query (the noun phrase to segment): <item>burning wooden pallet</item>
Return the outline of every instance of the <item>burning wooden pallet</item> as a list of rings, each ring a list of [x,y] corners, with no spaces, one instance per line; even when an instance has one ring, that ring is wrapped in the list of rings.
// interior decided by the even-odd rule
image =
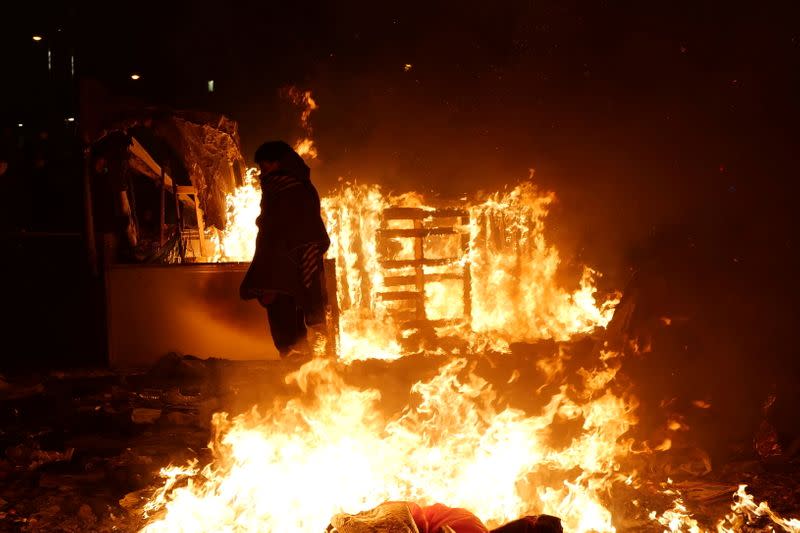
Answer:
[[[396,312],[396,317],[404,329],[416,329],[431,332],[441,326],[469,324],[471,315],[470,276],[469,262],[465,260],[469,252],[470,243],[469,234],[461,228],[469,227],[470,218],[469,211],[462,209],[427,209],[411,207],[391,207],[383,211],[382,226],[378,233],[379,244],[385,245],[386,240],[413,239],[413,259],[384,259],[380,263],[384,273],[383,284],[385,289],[398,289],[380,291],[379,296],[384,301],[403,301],[412,303],[413,310]],[[443,282],[449,280],[460,280],[462,284],[463,316],[458,319],[430,319],[426,306],[426,284]],[[427,257],[425,251],[425,239],[430,236],[460,235],[460,257]],[[460,269],[455,272],[426,272],[426,268],[443,267],[456,266]],[[412,227],[391,227],[400,225]]]

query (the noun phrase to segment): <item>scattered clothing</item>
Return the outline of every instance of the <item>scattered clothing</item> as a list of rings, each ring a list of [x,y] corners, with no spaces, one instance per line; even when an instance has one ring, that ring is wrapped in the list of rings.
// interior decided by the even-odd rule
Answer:
[[[328,529],[328,533],[372,533],[376,532],[405,533],[563,533],[563,529],[559,518],[547,515],[531,516],[524,517],[489,531],[477,516],[464,508],[451,508],[439,503],[424,507],[412,502],[385,502],[373,509],[352,515],[341,513],[334,516]]]
[[[463,508],[451,508],[439,503],[429,506],[422,507],[414,503],[408,504],[420,533],[445,533],[447,527],[455,533],[488,533],[488,529],[474,514]]]

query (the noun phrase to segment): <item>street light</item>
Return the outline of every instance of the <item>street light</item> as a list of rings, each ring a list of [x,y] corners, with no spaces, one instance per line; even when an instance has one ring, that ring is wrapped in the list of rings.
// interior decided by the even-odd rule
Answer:
[[[33,35],[32,37],[33,41],[34,41],[38,42],[43,40],[43,37],[39,35]]]
[[[133,74],[131,74],[130,79],[135,81],[140,79],[141,76],[139,74],[135,73]]]

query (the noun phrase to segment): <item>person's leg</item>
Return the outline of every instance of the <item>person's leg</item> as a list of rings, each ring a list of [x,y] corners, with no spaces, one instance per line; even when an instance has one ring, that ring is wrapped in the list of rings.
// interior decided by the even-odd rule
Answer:
[[[298,337],[296,318],[296,305],[293,297],[283,294],[277,294],[266,307],[269,325],[273,341],[281,356],[285,356],[296,342]]]
[[[304,313],[301,307],[297,306],[296,309],[296,325],[297,339],[292,349],[305,355],[310,355],[314,352],[308,341],[308,334],[306,326]]]
[[[266,306],[269,322],[274,344],[283,358],[293,350],[304,352],[308,351],[306,336],[307,332],[303,313],[292,296],[281,294],[277,294],[271,303]]]
[[[312,278],[311,283],[306,289],[303,302],[305,323],[311,331],[311,342],[315,355],[332,355],[334,346],[330,345],[327,328],[327,295],[324,265],[321,261],[316,275]]]
[[[307,331],[304,312],[302,308],[295,304],[295,320],[297,337],[298,341],[307,339]]]

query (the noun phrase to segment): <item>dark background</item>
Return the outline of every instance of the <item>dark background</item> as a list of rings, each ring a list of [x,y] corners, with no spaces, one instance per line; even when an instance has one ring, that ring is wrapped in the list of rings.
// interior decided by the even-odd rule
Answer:
[[[75,113],[79,79],[98,79],[113,94],[147,103],[222,112],[238,121],[246,156],[265,139],[298,137],[299,111],[280,97],[280,88],[290,85],[312,90],[319,107],[310,117],[321,158],[313,164],[314,178],[322,192],[336,185],[338,177],[380,183],[395,191],[416,189],[446,196],[497,189],[527,177],[533,167],[536,182],[560,198],[548,227],[567,264],[587,263],[606,273],[604,288],[624,288],[634,270],[663,289],[652,291],[650,313],[683,313],[692,325],[666,353],[656,354],[640,373],[651,378],[655,396],[704,387],[754,420],[761,400],[776,389],[790,412],[795,404],[799,365],[795,339],[798,299],[795,257],[800,77],[800,5],[795,2],[654,1],[420,2],[142,2],[130,5],[104,2],[65,2],[58,6],[24,5],[17,20],[7,18],[2,35],[3,73],[0,94],[3,122],[32,124]],[[56,51],[56,74],[46,72],[47,43]],[[67,74],[66,56],[75,55],[76,77]],[[30,39],[34,32],[46,38],[38,44]],[[206,91],[210,79],[215,81],[215,93]]]

